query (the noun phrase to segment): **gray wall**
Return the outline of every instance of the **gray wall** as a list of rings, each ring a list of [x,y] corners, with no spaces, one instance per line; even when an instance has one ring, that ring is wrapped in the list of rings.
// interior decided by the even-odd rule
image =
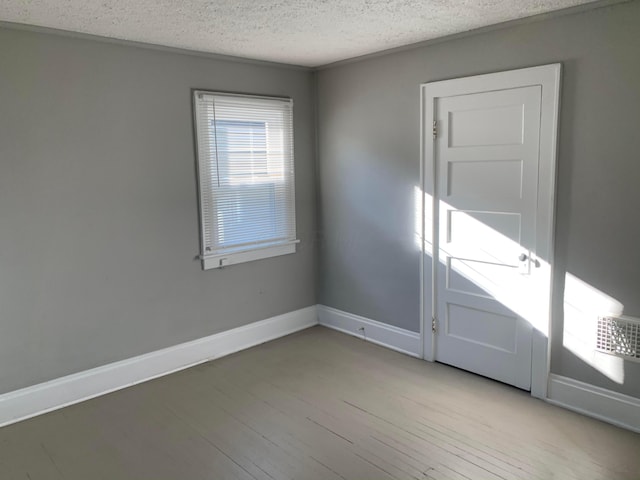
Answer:
[[[165,347],[315,304],[315,211],[313,77],[310,71],[215,59],[4,28],[0,30],[0,393]],[[199,238],[190,92],[191,87],[291,96],[295,103],[296,208],[300,246],[295,254],[204,272],[197,261]]]
[[[319,270],[319,303],[411,330],[419,331],[419,253],[414,244],[414,187],[419,185],[419,83],[562,61],[564,72],[562,92],[557,206],[557,287],[554,293],[554,338],[552,370],[557,373],[640,397],[640,364],[626,362],[624,384],[619,386],[562,347],[564,275],[566,271],[623,303],[626,314],[640,316],[640,226],[636,220],[640,196],[640,156],[640,2],[634,2],[517,26],[411,49],[322,70],[318,75],[319,135],[319,235],[322,241]]]

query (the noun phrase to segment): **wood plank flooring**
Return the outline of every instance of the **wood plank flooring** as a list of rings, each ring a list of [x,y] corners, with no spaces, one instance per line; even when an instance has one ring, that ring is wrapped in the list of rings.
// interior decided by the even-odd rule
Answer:
[[[310,480],[422,480],[603,479],[640,479],[640,435],[535,400],[525,392],[443,365],[426,363],[321,327],[316,327],[212,362],[0,429],[0,479],[61,480],[169,479]]]

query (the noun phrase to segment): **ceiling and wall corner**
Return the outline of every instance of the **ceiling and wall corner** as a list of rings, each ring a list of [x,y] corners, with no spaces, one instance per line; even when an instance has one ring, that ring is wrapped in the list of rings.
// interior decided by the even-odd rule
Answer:
[[[311,67],[316,67],[381,51],[470,31],[489,26],[575,7],[617,3],[616,1],[568,0],[461,0],[454,2],[438,0],[272,0],[257,2],[250,0],[188,0],[181,1],[128,0],[4,0],[0,5],[0,21],[37,26],[168,47]]]

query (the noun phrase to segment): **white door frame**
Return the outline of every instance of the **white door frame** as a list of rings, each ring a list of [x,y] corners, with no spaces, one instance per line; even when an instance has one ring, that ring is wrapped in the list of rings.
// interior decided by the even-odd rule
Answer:
[[[549,363],[551,339],[551,299],[553,284],[553,260],[556,167],[561,65],[561,63],[421,84],[421,160],[422,216],[421,299],[421,333],[424,359],[432,362],[435,358],[435,337],[432,333],[431,322],[435,314],[436,284],[433,280],[435,270],[439,265],[437,223],[431,228],[425,228],[425,209],[432,209],[432,215],[436,215],[438,199],[431,201],[435,188],[434,138],[431,132],[434,120],[433,107],[436,98],[480,92],[540,85],[542,89],[540,137],[540,153],[538,175],[538,191],[536,221],[536,257],[549,260],[540,274],[547,275],[549,281],[547,318],[541,319],[539,329],[534,327],[532,351],[531,396],[546,399],[549,373]],[[427,250],[430,243],[433,256],[431,269],[425,267]],[[432,288],[430,294],[425,294],[424,287],[430,277]]]

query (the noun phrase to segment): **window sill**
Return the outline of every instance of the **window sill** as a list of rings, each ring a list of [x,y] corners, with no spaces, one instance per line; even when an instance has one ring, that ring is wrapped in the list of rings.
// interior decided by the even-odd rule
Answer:
[[[294,240],[294,241],[245,250],[205,256],[202,257],[202,269],[205,270],[225,267],[231,265],[283,255],[294,253],[296,252],[296,245],[300,240]]]

